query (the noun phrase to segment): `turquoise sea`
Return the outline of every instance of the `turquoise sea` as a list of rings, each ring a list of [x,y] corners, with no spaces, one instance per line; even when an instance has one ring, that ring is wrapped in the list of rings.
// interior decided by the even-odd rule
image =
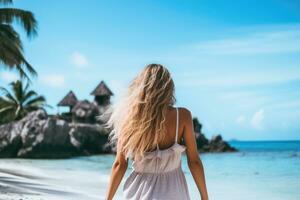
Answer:
[[[238,153],[230,153],[202,154],[201,157],[204,164],[210,200],[300,200],[300,141],[235,141],[229,143],[240,150]],[[20,181],[24,184],[16,185],[20,187],[26,186],[28,195],[39,196],[39,199],[82,199],[86,200],[93,199],[104,199],[104,197],[110,173],[111,166],[114,160],[114,155],[98,155],[100,156],[82,157],[59,160],[35,160],[13,159],[4,159],[0,160],[0,169],[7,169],[11,171],[16,171],[21,174],[27,174],[23,176],[16,174],[11,174],[10,180]],[[184,155],[182,159],[182,165],[188,184],[192,200],[200,199],[197,189],[186,163],[186,156]],[[0,186],[4,184],[13,187],[17,184],[15,183],[6,182],[0,179]],[[115,199],[121,199],[121,190],[124,179],[120,186]],[[125,179],[129,175],[131,168],[128,168]],[[0,199],[5,199],[5,194],[1,194]]]

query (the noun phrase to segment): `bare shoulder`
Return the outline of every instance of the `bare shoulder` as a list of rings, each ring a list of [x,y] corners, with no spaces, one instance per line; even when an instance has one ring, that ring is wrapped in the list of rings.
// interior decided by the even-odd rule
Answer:
[[[184,122],[187,122],[191,120],[192,118],[192,114],[190,110],[184,107],[178,107],[179,112],[181,120]]]

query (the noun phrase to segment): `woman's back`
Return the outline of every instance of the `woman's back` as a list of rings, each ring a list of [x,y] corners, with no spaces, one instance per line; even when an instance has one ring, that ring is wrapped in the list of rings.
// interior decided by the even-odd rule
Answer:
[[[179,130],[179,109],[176,107],[176,119],[173,127],[169,125],[167,129],[172,130],[175,126],[175,133],[168,132],[162,144],[157,144],[157,149],[154,151],[146,152],[144,157],[140,160],[134,160],[132,164],[133,169],[130,175],[126,181],[123,188],[124,199],[160,199],[164,200],[169,199],[187,200],[190,199],[186,181],[181,166],[181,153],[185,151],[185,146],[178,144]],[[167,145],[171,143],[169,139],[173,137],[173,144]],[[169,146],[162,149],[158,146]]]
[[[166,131],[165,136],[163,141],[159,142],[159,149],[164,150],[162,149],[167,149],[167,148],[172,146],[175,142],[176,133],[176,129],[178,129],[177,141],[179,141],[180,142],[182,138],[182,120],[180,117],[181,110],[179,107],[175,107],[169,106],[167,113],[166,111],[165,121]],[[178,114],[178,118],[177,117],[177,113]],[[178,120],[178,122],[177,123],[177,118]]]

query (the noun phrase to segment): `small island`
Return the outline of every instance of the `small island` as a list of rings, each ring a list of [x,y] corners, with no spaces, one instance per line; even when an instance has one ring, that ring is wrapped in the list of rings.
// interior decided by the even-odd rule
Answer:
[[[74,92],[71,91],[56,105],[60,107],[69,107],[68,111],[54,115],[48,114],[45,109],[38,109],[31,112],[22,118],[17,120],[0,125],[0,158],[55,158],[66,158],[74,156],[85,156],[99,154],[111,154],[115,153],[115,148],[108,143],[109,130],[103,125],[107,119],[106,117],[99,118],[111,105],[110,99],[114,94],[102,80],[90,94],[94,96],[93,101],[86,100],[78,100]],[[202,132],[202,126],[196,117],[193,119],[195,135],[197,142],[197,146],[200,152],[233,152],[237,150],[224,141],[220,135],[216,135],[209,141]]]

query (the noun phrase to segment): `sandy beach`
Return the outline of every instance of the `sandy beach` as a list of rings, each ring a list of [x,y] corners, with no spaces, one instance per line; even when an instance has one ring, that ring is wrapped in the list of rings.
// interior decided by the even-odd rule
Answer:
[[[103,185],[99,173],[90,173],[84,170],[82,172],[69,170],[58,170],[54,171],[48,170],[42,170],[41,168],[30,166],[32,162],[16,160],[14,160],[9,163],[1,162],[0,167],[0,199],[15,200],[52,200],[86,199],[95,200],[104,199],[103,194],[102,196],[103,191],[99,185]],[[26,163],[18,165],[21,161]],[[104,178],[107,180],[108,176]]]
[[[300,194],[299,190],[300,184],[299,180],[300,174],[298,167],[300,164],[300,155],[299,142],[237,142],[236,144],[241,151],[236,153],[206,154],[201,155],[205,168],[210,199],[215,200],[264,200],[268,199],[275,200],[296,200],[300,199]],[[51,160],[43,159],[1,159],[0,166],[0,200],[7,200],[98,200],[104,199],[104,197],[110,174],[111,166],[114,160],[114,155],[98,155],[100,156],[81,157],[77,157],[69,159],[55,159]],[[186,156],[184,155],[182,159],[182,167],[187,180],[191,199],[195,200],[200,199],[197,189],[186,163]],[[124,181],[131,171],[129,167],[114,199],[120,200]]]

